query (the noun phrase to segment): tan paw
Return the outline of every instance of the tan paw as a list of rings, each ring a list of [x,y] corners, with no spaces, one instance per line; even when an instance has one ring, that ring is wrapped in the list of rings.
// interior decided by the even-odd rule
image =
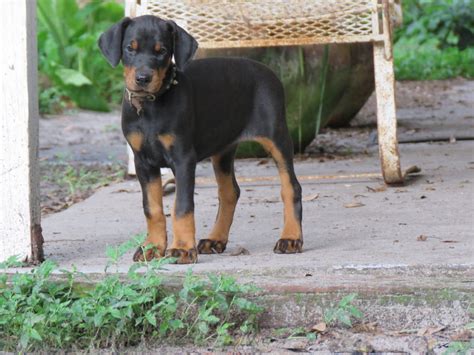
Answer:
[[[197,252],[196,248],[193,248],[188,250],[180,249],[168,249],[166,252],[166,257],[170,257],[177,258],[176,263],[179,264],[189,264],[196,263],[198,258],[197,257]]]
[[[279,239],[276,244],[274,248],[274,253],[283,254],[287,254],[300,253],[302,252],[303,240],[301,239],[294,240],[290,239]]]
[[[155,258],[158,259],[164,256],[164,252],[159,250],[156,246],[152,246],[149,245],[145,246],[140,246],[136,251],[133,256],[133,261],[136,262],[150,261]]]
[[[201,239],[198,244],[197,248],[199,253],[202,254],[214,254],[219,253],[219,254],[224,252],[226,248],[226,242],[213,240],[209,239]]]

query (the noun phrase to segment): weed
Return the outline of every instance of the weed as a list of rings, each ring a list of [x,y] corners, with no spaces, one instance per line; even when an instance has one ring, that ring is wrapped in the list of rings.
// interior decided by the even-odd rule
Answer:
[[[179,343],[192,340],[195,344],[213,343],[222,345],[231,344],[236,337],[254,333],[257,328],[258,315],[262,312],[262,308],[246,297],[255,290],[255,286],[238,284],[234,279],[226,276],[209,275],[207,279],[201,279],[188,272],[178,293],[163,286],[163,277],[159,274],[163,267],[172,260],[166,258],[145,263],[138,263],[131,266],[126,276],[120,277],[116,274],[109,274],[101,281],[94,284],[84,285],[77,281],[82,275],[75,270],[70,271],[58,270],[53,261],[47,261],[27,274],[17,273],[9,277],[4,273],[0,274],[0,348],[8,351],[61,350],[97,349],[105,347],[118,348],[135,345],[141,342],[165,341]],[[107,251],[112,263],[116,263],[125,252],[134,247],[141,240],[138,235],[134,240]],[[67,281],[59,281],[52,274],[66,275]],[[13,258],[2,266],[12,266],[14,262]]]
[[[338,322],[350,327],[352,326],[352,318],[360,319],[363,317],[363,313],[353,304],[354,300],[358,297],[356,293],[353,293],[346,296],[341,299],[336,307],[332,307],[327,309],[324,313],[324,320],[327,325],[334,325]]]
[[[462,354],[466,354],[466,355],[470,353],[469,351],[470,349],[474,349],[474,342],[468,342],[454,341],[449,344],[447,350],[442,354],[446,355],[451,354],[455,354],[459,355]]]
[[[19,260],[17,256],[10,256],[8,259],[3,262],[0,263],[0,269],[4,269],[11,268],[21,267],[25,265],[22,261]]]
[[[308,332],[308,330],[306,328],[302,327],[298,327],[291,330],[289,335],[288,335],[287,339],[293,339],[300,338],[304,337],[311,341],[312,341],[316,340],[317,336],[316,333],[312,332]]]
[[[92,166],[88,167],[82,166],[78,167],[68,164],[61,164],[53,167],[49,167],[48,174],[43,178],[58,186],[67,189],[69,195],[73,195],[98,188],[98,187],[105,186],[113,182],[122,180],[125,174],[122,167],[118,165],[112,165],[105,173]]]

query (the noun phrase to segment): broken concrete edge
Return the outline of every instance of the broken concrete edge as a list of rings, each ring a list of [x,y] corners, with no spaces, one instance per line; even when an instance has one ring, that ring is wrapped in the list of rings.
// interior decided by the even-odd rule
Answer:
[[[378,330],[389,331],[401,331],[417,329],[424,327],[446,327],[446,330],[454,330],[462,328],[471,321],[474,316],[474,295],[471,285],[461,280],[456,288],[446,287],[442,283],[436,287],[421,287],[414,284],[410,286],[406,284],[379,287],[357,286],[332,286],[320,287],[312,285],[283,285],[279,282],[266,281],[258,285],[258,291],[247,296],[263,307],[264,311],[260,318],[260,327],[273,329],[305,327],[309,331],[313,325],[324,320],[324,315],[327,310],[337,308],[339,301],[345,296],[355,292],[357,296],[353,303],[365,316],[354,324],[367,323],[376,324]],[[118,275],[120,281],[126,281],[128,276],[124,273],[98,273],[94,274],[79,274],[75,279],[75,287],[82,289],[89,289],[109,275]],[[185,277],[184,273],[178,274],[162,274],[163,280],[162,285],[163,289],[169,292],[177,293],[182,287]],[[52,279],[58,282],[67,281],[67,274],[55,273]],[[245,284],[251,283],[251,281],[233,274],[225,274],[236,278],[238,282]],[[195,274],[205,279],[205,275]]]

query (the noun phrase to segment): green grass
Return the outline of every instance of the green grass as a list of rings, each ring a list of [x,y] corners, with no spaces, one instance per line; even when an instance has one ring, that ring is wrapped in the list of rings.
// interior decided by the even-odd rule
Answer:
[[[90,350],[104,348],[118,349],[143,343],[163,342],[223,345],[231,344],[234,340],[249,336],[256,331],[258,318],[263,309],[247,297],[257,289],[251,285],[240,285],[232,278],[225,276],[209,275],[207,279],[199,278],[188,272],[181,288],[177,291],[164,287],[161,271],[171,259],[163,259],[145,263],[137,263],[130,268],[126,276],[120,277],[116,274],[107,274],[103,280],[96,283],[80,283],[77,279],[87,277],[78,272],[61,270],[50,260],[28,273],[17,273],[11,276],[4,272],[0,273],[0,349],[8,351],[19,351]],[[107,250],[113,265],[128,250],[135,247],[140,238],[136,239],[121,246]],[[12,258],[1,267],[18,266],[16,259]],[[58,275],[65,276],[67,281],[58,281]]]
[[[439,49],[434,41],[430,41],[426,43],[420,44],[413,40],[401,40],[396,43],[394,50],[395,66],[395,71],[397,80],[436,80],[457,77],[474,78],[474,47],[468,48],[462,51],[455,47],[448,47],[444,49]]]

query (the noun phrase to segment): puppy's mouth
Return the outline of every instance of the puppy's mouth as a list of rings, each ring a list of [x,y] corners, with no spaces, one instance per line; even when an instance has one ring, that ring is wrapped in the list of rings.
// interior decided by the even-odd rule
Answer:
[[[160,91],[167,73],[168,67],[156,69],[153,69],[151,76],[147,80],[147,84],[137,82],[137,72],[135,67],[124,66],[124,73],[125,83],[128,90],[133,92],[147,94],[154,94]]]

